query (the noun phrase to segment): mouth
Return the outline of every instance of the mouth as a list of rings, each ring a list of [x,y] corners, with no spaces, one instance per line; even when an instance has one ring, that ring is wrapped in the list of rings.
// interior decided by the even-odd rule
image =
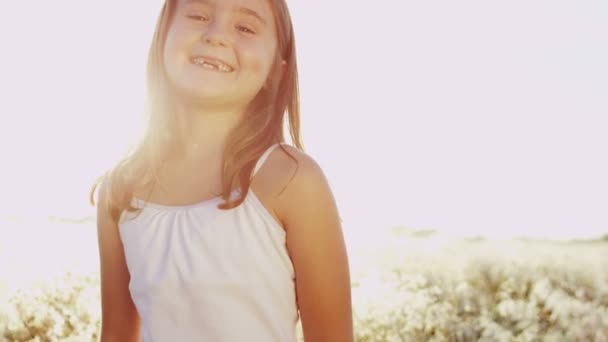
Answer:
[[[198,55],[190,57],[190,62],[195,65],[211,70],[224,73],[229,73],[234,71],[234,67],[216,58],[211,57],[207,56]]]

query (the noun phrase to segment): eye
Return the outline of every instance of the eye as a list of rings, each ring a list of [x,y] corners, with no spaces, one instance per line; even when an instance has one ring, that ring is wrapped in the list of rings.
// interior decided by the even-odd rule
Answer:
[[[244,33],[251,34],[255,34],[256,32],[249,28],[245,26],[239,25],[237,25],[237,30],[238,30]]]
[[[209,21],[209,18],[207,16],[201,15],[188,15],[187,17],[196,21],[200,21],[204,22]]]

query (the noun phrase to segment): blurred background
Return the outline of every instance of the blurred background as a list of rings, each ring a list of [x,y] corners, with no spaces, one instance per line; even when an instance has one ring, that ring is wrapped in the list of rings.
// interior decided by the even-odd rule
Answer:
[[[290,1],[296,33],[301,82],[303,135],[307,150],[320,162],[333,186],[347,230],[359,234],[398,225],[474,235],[529,235],[554,238],[591,237],[607,233],[608,182],[607,137],[608,103],[608,4],[604,1],[513,1],[490,4],[482,1],[449,2],[445,1],[415,2]],[[2,189],[0,210],[2,216],[54,216],[80,218],[93,214],[87,203],[87,190],[95,176],[114,161],[136,137],[141,124],[144,66],[152,31],[161,1],[127,2],[112,1],[12,2],[2,4],[2,113],[1,120]]]
[[[335,193],[353,261],[367,260],[354,252],[358,247],[387,246],[397,232],[457,239],[511,240],[519,238],[560,242],[605,239],[608,233],[608,40],[608,2],[599,0],[479,1],[288,1],[296,31],[302,107],[302,131],[306,150],[321,164]],[[4,282],[5,294],[64,269],[96,271],[95,209],[87,201],[92,181],[110,166],[133,144],[141,131],[145,60],[162,1],[62,1],[0,2],[0,114],[0,275],[12,279]],[[608,256],[603,245],[597,257]]]

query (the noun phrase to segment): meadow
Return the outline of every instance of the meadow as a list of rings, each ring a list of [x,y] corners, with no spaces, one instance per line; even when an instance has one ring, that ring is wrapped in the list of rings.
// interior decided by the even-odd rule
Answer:
[[[608,243],[606,239],[564,242],[520,239],[490,240],[479,238],[456,238],[434,232],[397,229],[365,240],[347,237],[351,269],[353,309],[356,341],[608,341]],[[1,221],[0,262],[0,341],[96,341],[100,320],[98,262],[94,221],[87,219],[70,222],[57,219],[28,220],[6,219]],[[302,340],[301,327],[298,325],[298,336]],[[41,229],[25,229],[35,226]]]

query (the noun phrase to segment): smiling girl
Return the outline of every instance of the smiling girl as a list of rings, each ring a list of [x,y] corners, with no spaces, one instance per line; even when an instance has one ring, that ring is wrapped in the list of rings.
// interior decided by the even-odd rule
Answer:
[[[327,180],[318,164],[303,151],[299,131],[298,77],[292,24],[285,0],[167,0],[162,9],[149,53],[147,76],[146,131],[137,147],[93,185],[91,198],[99,187],[97,224],[100,261],[102,314],[101,341],[208,341],[212,342],[261,341],[296,341],[296,324],[301,320],[305,342],[353,342],[353,333],[349,265],[337,208]],[[285,143],[283,122],[288,122],[293,147]]]

